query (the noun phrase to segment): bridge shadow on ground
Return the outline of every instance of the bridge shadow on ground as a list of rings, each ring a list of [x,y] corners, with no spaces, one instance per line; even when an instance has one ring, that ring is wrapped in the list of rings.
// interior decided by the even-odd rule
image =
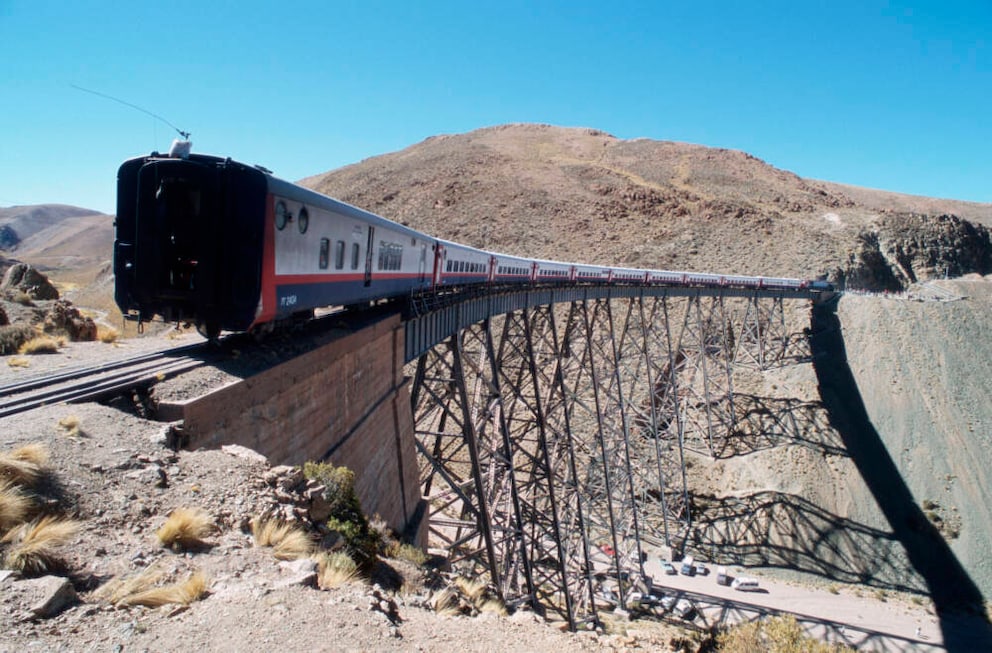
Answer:
[[[735,430],[727,437],[719,441],[719,450],[714,452],[715,458],[729,458],[790,444],[804,446],[825,454],[848,457],[848,453],[840,439],[828,425],[824,407],[820,402],[806,401],[788,397],[778,398],[757,396],[752,394],[734,393],[734,402],[737,423]]]
[[[879,590],[924,593],[927,589],[912,568],[894,535],[831,513],[799,495],[768,491],[740,497],[711,497],[696,495],[692,512],[696,517],[693,536],[694,546],[716,564],[788,569],[816,575],[834,581],[865,585]]]
[[[892,529],[892,536],[905,550],[909,563],[925,584],[940,619],[946,648],[951,651],[992,650],[992,633],[984,607],[984,597],[941,535],[926,517],[912,494],[869,416],[848,361],[836,301],[814,308],[812,343],[815,369],[823,402],[828,412],[830,423],[840,435],[847,451]],[[968,632],[963,632],[959,615],[975,615]]]

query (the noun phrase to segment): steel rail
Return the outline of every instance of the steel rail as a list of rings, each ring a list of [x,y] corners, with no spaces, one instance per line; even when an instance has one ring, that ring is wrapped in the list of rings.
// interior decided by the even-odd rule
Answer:
[[[90,366],[76,368],[52,375],[44,375],[21,381],[0,386],[0,398],[33,390],[40,387],[50,386],[61,382],[65,382],[114,370],[131,365],[149,361],[159,360],[171,356],[184,356],[189,353],[204,348],[202,343],[179,347]]]
[[[206,364],[206,360],[182,354],[198,349],[200,344],[156,354],[149,354],[101,365],[93,366],[5,387],[0,395],[0,418],[16,414],[46,405],[77,402],[96,399],[162,380]],[[20,392],[11,392],[9,388],[18,388]]]

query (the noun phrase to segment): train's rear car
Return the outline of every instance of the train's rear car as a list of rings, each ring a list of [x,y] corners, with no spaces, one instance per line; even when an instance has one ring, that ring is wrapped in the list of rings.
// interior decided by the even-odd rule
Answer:
[[[181,158],[152,155],[127,161],[119,169],[114,265],[116,302],[127,318],[145,321],[157,316],[167,321],[189,321],[213,336],[221,330],[246,330],[252,322],[259,302],[267,178],[261,171],[226,159],[197,155]]]

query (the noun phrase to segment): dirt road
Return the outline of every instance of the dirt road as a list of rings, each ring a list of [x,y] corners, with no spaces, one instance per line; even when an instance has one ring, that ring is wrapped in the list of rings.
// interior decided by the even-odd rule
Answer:
[[[707,626],[723,621],[736,622],[752,619],[757,615],[781,612],[791,613],[803,624],[810,635],[833,642],[842,642],[862,650],[897,650],[930,651],[944,650],[943,638],[937,618],[924,607],[900,600],[865,597],[842,591],[838,593],[760,578],[758,592],[742,592],[717,584],[715,567],[705,576],[664,575],[659,559],[652,557],[645,565],[646,572],[653,577],[655,587],[662,587],[665,594],[673,593],[680,598],[687,598],[695,604],[700,614],[695,621],[696,625]],[[733,577],[753,574],[732,568],[727,571]],[[961,627],[969,627],[965,621]]]

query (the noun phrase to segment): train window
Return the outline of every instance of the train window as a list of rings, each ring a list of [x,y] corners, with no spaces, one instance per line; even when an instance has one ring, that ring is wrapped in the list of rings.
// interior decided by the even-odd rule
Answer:
[[[304,207],[300,209],[297,221],[299,231],[301,234],[305,234],[308,228],[309,221],[309,217],[308,210]]]
[[[452,270],[452,263],[454,263],[450,260],[449,259],[446,263],[446,270],[447,272],[451,272]]]
[[[335,248],[335,269],[339,270],[343,269],[344,265],[345,249],[345,242],[341,240],[337,240]]]
[[[329,262],[329,239],[325,238],[321,238],[320,242],[319,259],[319,269],[327,269]]]
[[[285,227],[289,219],[289,213],[285,202],[281,201],[277,202],[275,209],[275,224],[278,230],[283,230]]]
[[[351,269],[354,270],[358,269],[360,261],[360,247],[359,243],[353,243],[352,246],[351,265]]]
[[[383,270],[400,270],[402,265],[402,259],[403,245],[396,243],[389,243],[385,241],[380,241],[380,245],[378,261],[378,269]]]

